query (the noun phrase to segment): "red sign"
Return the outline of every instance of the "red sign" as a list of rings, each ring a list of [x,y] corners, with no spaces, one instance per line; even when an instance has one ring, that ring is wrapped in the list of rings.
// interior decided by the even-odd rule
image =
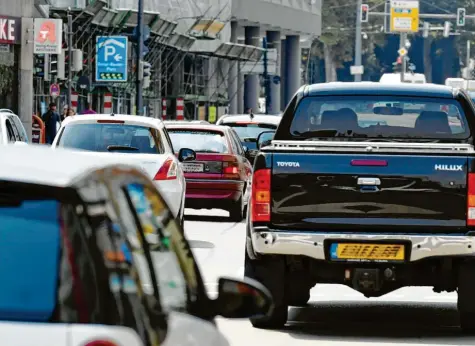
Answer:
[[[21,19],[16,17],[0,16],[0,43],[7,43],[9,44],[20,43],[21,29]]]

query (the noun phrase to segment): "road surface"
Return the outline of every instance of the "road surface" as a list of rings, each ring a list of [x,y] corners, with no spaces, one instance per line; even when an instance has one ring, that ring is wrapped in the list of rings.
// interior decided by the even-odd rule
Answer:
[[[456,293],[435,294],[430,288],[404,288],[382,297],[368,299],[347,287],[336,285],[317,285],[311,292],[311,301],[308,307],[291,309],[289,316],[289,326],[282,330],[276,331],[259,330],[252,327],[248,320],[236,320],[218,319],[219,327],[228,338],[232,346],[297,346],[314,345],[335,346],[340,345],[357,346],[382,345],[386,346],[399,345],[475,345],[475,337],[462,335],[458,327],[458,320],[456,308]],[[217,279],[221,276],[243,277],[245,229],[244,223],[230,223],[227,217],[228,213],[220,210],[202,211],[187,209],[186,214],[185,230],[203,274],[209,294],[215,296]]]

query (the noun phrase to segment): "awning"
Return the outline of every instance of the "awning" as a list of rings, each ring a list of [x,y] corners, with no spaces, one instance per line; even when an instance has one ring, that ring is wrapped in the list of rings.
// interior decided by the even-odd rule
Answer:
[[[177,22],[158,17],[150,26],[150,31],[154,34],[158,36],[169,37],[174,31],[177,25]]]
[[[264,52],[264,49],[259,47],[248,45],[227,42],[221,44],[212,55],[217,57],[224,58],[229,60],[250,61],[256,62],[260,60]]]
[[[179,33],[175,33],[168,38],[168,39],[161,41],[161,43],[169,47],[174,48],[181,51],[185,51],[188,52],[191,47],[194,43],[195,42],[195,38],[191,37],[191,36]]]
[[[190,29],[190,36],[191,36],[199,40],[212,40],[216,39],[219,34],[225,27],[225,23],[222,22],[215,19],[198,19]]]

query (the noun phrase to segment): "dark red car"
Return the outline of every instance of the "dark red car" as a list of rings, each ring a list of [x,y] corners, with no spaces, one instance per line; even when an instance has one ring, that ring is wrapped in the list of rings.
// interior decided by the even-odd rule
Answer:
[[[183,169],[186,180],[186,199],[185,206],[194,209],[223,209],[229,211],[231,220],[238,222],[242,221],[247,204],[252,176],[252,167],[248,159],[248,152],[244,149],[238,136],[234,130],[227,126],[192,124],[183,124],[181,125],[170,125],[166,127],[170,136],[175,152],[177,152],[182,148],[192,148],[196,153],[196,160],[183,163]]]

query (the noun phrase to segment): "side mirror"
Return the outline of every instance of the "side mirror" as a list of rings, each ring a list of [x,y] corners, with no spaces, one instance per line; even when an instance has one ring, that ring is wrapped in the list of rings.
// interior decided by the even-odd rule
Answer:
[[[218,282],[218,297],[215,302],[217,309],[217,315],[227,318],[241,318],[264,317],[271,313],[274,307],[272,297],[268,289],[258,282],[249,278],[245,278],[241,280],[229,278],[220,278]]]
[[[179,151],[178,155],[178,159],[180,162],[191,161],[196,160],[196,153],[194,150],[187,148],[181,148]]]
[[[276,131],[265,131],[261,133],[260,133],[258,137],[257,138],[257,148],[260,149],[265,146],[270,144],[274,136],[275,132]]]

